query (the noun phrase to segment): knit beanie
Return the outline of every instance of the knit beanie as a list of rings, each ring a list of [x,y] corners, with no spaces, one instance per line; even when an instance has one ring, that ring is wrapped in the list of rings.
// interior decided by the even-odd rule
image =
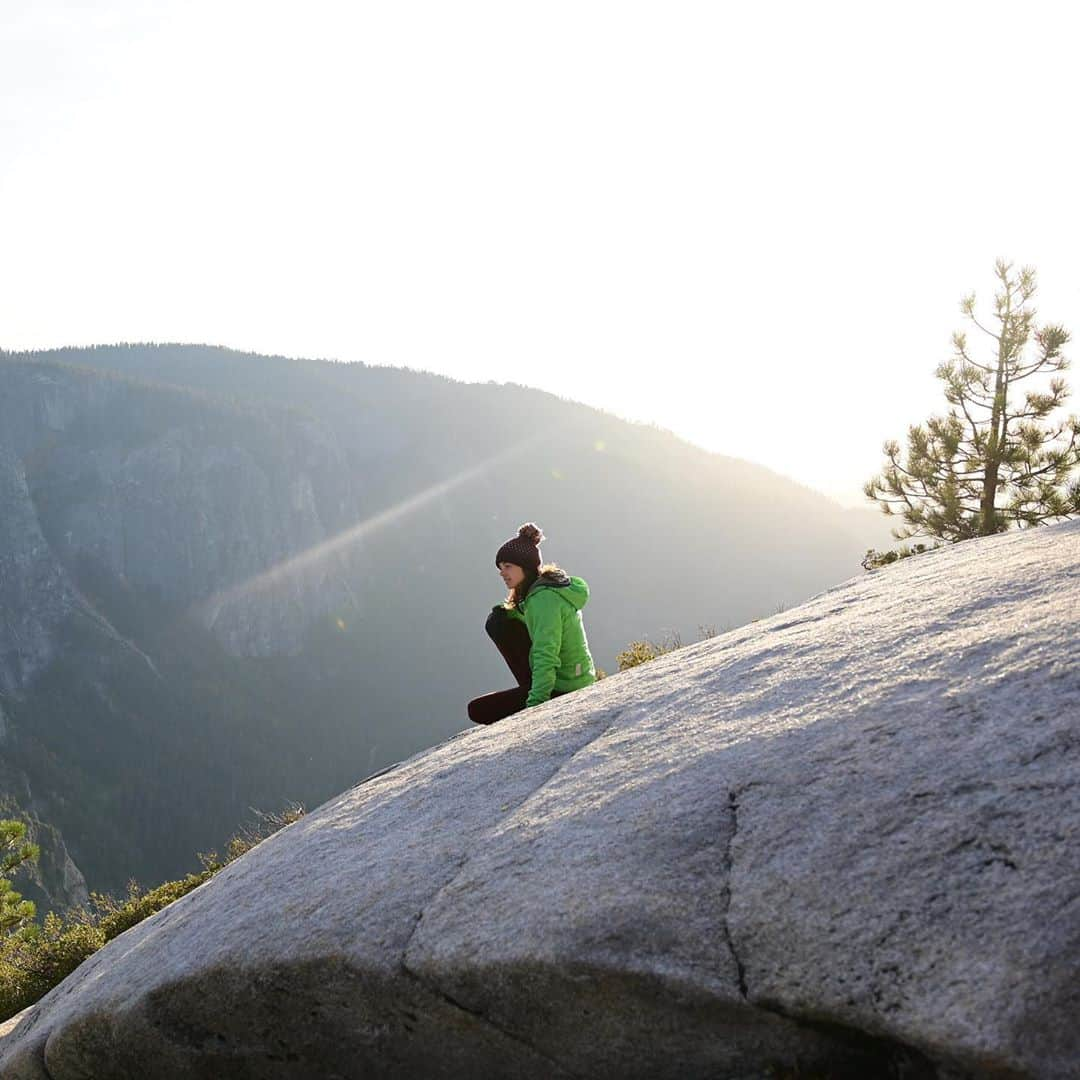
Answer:
[[[499,549],[495,558],[496,567],[503,562],[508,562],[526,569],[538,569],[542,561],[539,545],[545,538],[540,529],[533,523],[529,522],[520,526],[517,536],[506,541]]]

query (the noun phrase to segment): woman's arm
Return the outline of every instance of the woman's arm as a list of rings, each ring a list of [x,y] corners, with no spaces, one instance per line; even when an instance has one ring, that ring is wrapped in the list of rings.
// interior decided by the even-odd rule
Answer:
[[[547,588],[538,591],[527,601],[525,615],[532,643],[529,658],[531,673],[531,688],[526,701],[526,707],[538,705],[550,699],[560,661],[562,641],[562,607],[564,601]]]

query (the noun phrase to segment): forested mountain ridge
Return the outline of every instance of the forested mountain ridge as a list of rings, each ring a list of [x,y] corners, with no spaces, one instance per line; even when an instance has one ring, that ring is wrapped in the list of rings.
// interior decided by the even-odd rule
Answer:
[[[586,622],[597,661],[611,671],[615,652],[633,638],[677,630],[690,640],[699,624],[734,625],[793,603],[854,573],[870,538],[835,504],[760,467],[700,451],[668,434],[526,387],[462,383],[418,372],[245,354],[203,346],[119,346],[0,356],[1,597],[0,689],[6,725],[0,752],[34,803],[35,814],[58,827],[92,886],[117,888],[131,875],[150,882],[188,868],[193,852],[220,843],[251,806],[268,809],[286,800],[320,802],[363,774],[464,727],[464,701],[508,679],[481,629],[486,612],[501,596],[493,550],[525,520],[537,520],[552,536],[543,553],[588,580],[594,594]]]

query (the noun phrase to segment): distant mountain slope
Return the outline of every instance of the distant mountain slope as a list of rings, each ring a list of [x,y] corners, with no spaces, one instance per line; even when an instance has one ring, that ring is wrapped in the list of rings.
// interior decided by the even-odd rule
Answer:
[[[289,798],[314,804],[360,775],[465,726],[465,700],[509,681],[481,627],[502,593],[493,562],[495,549],[525,520],[537,520],[551,535],[543,553],[589,581],[594,596],[585,617],[596,660],[612,671],[615,653],[633,638],[676,631],[693,641],[699,625],[732,626],[791,604],[858,572],[859,557],[882,535],[864,536],[849,511],[763,468],[702,451],[666,433],[525,387],[462,383],[418,372],[244,354],[207,346],[103,346],[35,354],[0,354],[0,444],[25,493],[14,516],[15,480],[0,511],[13,521],[44,574],[65,583],[70,599],[58,607],[40,590],[23,590],[0,629],[0,657],[13,672],[3,693],[12,736],[2,747],[29,778],[43,817],[56,823],[92,887],[114,886],[133,873],[149,881],[186,867],[194,850],[218,843],[251,805],[267,808]],[[13,620],[42,629],[31,650]]]
[[[597,410],[517,385],[459,384],[444,377],[396,369],[261,356],[205,346],[100,346],[32,354],[35,362],[62,361],[201,392],[243,410],[260,409],[337,456],[346,473],[337,490],[319,502],[318,511],[327,534],[354,525],[356,511],[366,517],[478,464],[495,459],[529,438],[538,440],[510,463],[497,465],[446,507],[451,514],[478,487],[483,500],[477,517],[462,522],[466,540],[477,537],[468,559],[513,530],[518,518],[541,517],[536,501],[553,508],[546,526],[553,535],[552,555],[569,562],[568,551],[608,551],[617,527],[632,533],[620,537],[625,556],[658,559],[680,571],[683,554],[660,541],[694,530],[704,535],[684,556],[708,555],[700,573],[712,579],[701,598],[681,572],[669,582],[674,590],[621,625],[611,647],[621,645],[625,632],[654,633],[665,627],[691,631],[702,621],[739,624],[856,572],[864,549],[888,534],[880,517],[852,515],[816,493],[759,466],[703,451],[659,429],[625,422]],[[731,567],[731,554],[714,549],[718,540],[754,553],[753,567]],[[328,464],[312,460],[308,471],[317,492],[336,473]],[[395,535],[415,533],[423,511],[395,524]],[[507,524],[485,529],[480,518],[501,520],[507,503]],[[753,586],[735,580],[752,568]],[[608,526],[596,514],[601,508],[608,516]]]

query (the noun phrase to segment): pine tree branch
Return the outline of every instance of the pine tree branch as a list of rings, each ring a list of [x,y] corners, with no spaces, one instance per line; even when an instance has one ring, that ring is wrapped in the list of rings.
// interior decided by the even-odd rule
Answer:
[[[968,409],[966,400],[961,395],[958,402],[971,429],[973,439],[977,438],[979,432],[979,428],[977,423],[971,415]]]
[[[1050,412],[1055,408],[1059,407],[1059,404],[1053,404],[1047,410],[1035,411],[1026,411],[1012,414],[1008,414],[1009,421],[1028,419],[1036,420],[1044,418]],[[1058,435],[1052,437],[1060,437],[1064,429],[1064,425],[1059,427]]]
[[[965,346],[958,346],[957,349],[958,355],[963,359],[966,364],[983,371],[989,374],[993,374],[996,370],[995,368],[985,365],[975,360],[969,355]]]
[[[1080,464],[1080,456],[1076,452],[1076,439],[1074,435],[1064,452],[1066,460],[1055,463],[1049,463],[1040,469],[1028,471],[1020,475],[1020,479],[1009,482],[1018,485],[1025,479],[1041,477],[1059,471],[1063,468],[1068,471]],[[1072,463],[1067,462],[1069,457],[1075,458]]]
[[[1000,343],[1003,335],[1000,336],[988,328],[983,326],[973,314],[969,314],[968,317],[974,325],[994,340]],[[999,317],[1004,321],[1004,320],[1000,315]]]
[[[1027,378],[1043,369],[1048,362],[1045,358],[1029,365],[1017,364],[1014,369],[1012,377],[1014,381]],[[1050,370],[1057,370],[1055,368]]]

